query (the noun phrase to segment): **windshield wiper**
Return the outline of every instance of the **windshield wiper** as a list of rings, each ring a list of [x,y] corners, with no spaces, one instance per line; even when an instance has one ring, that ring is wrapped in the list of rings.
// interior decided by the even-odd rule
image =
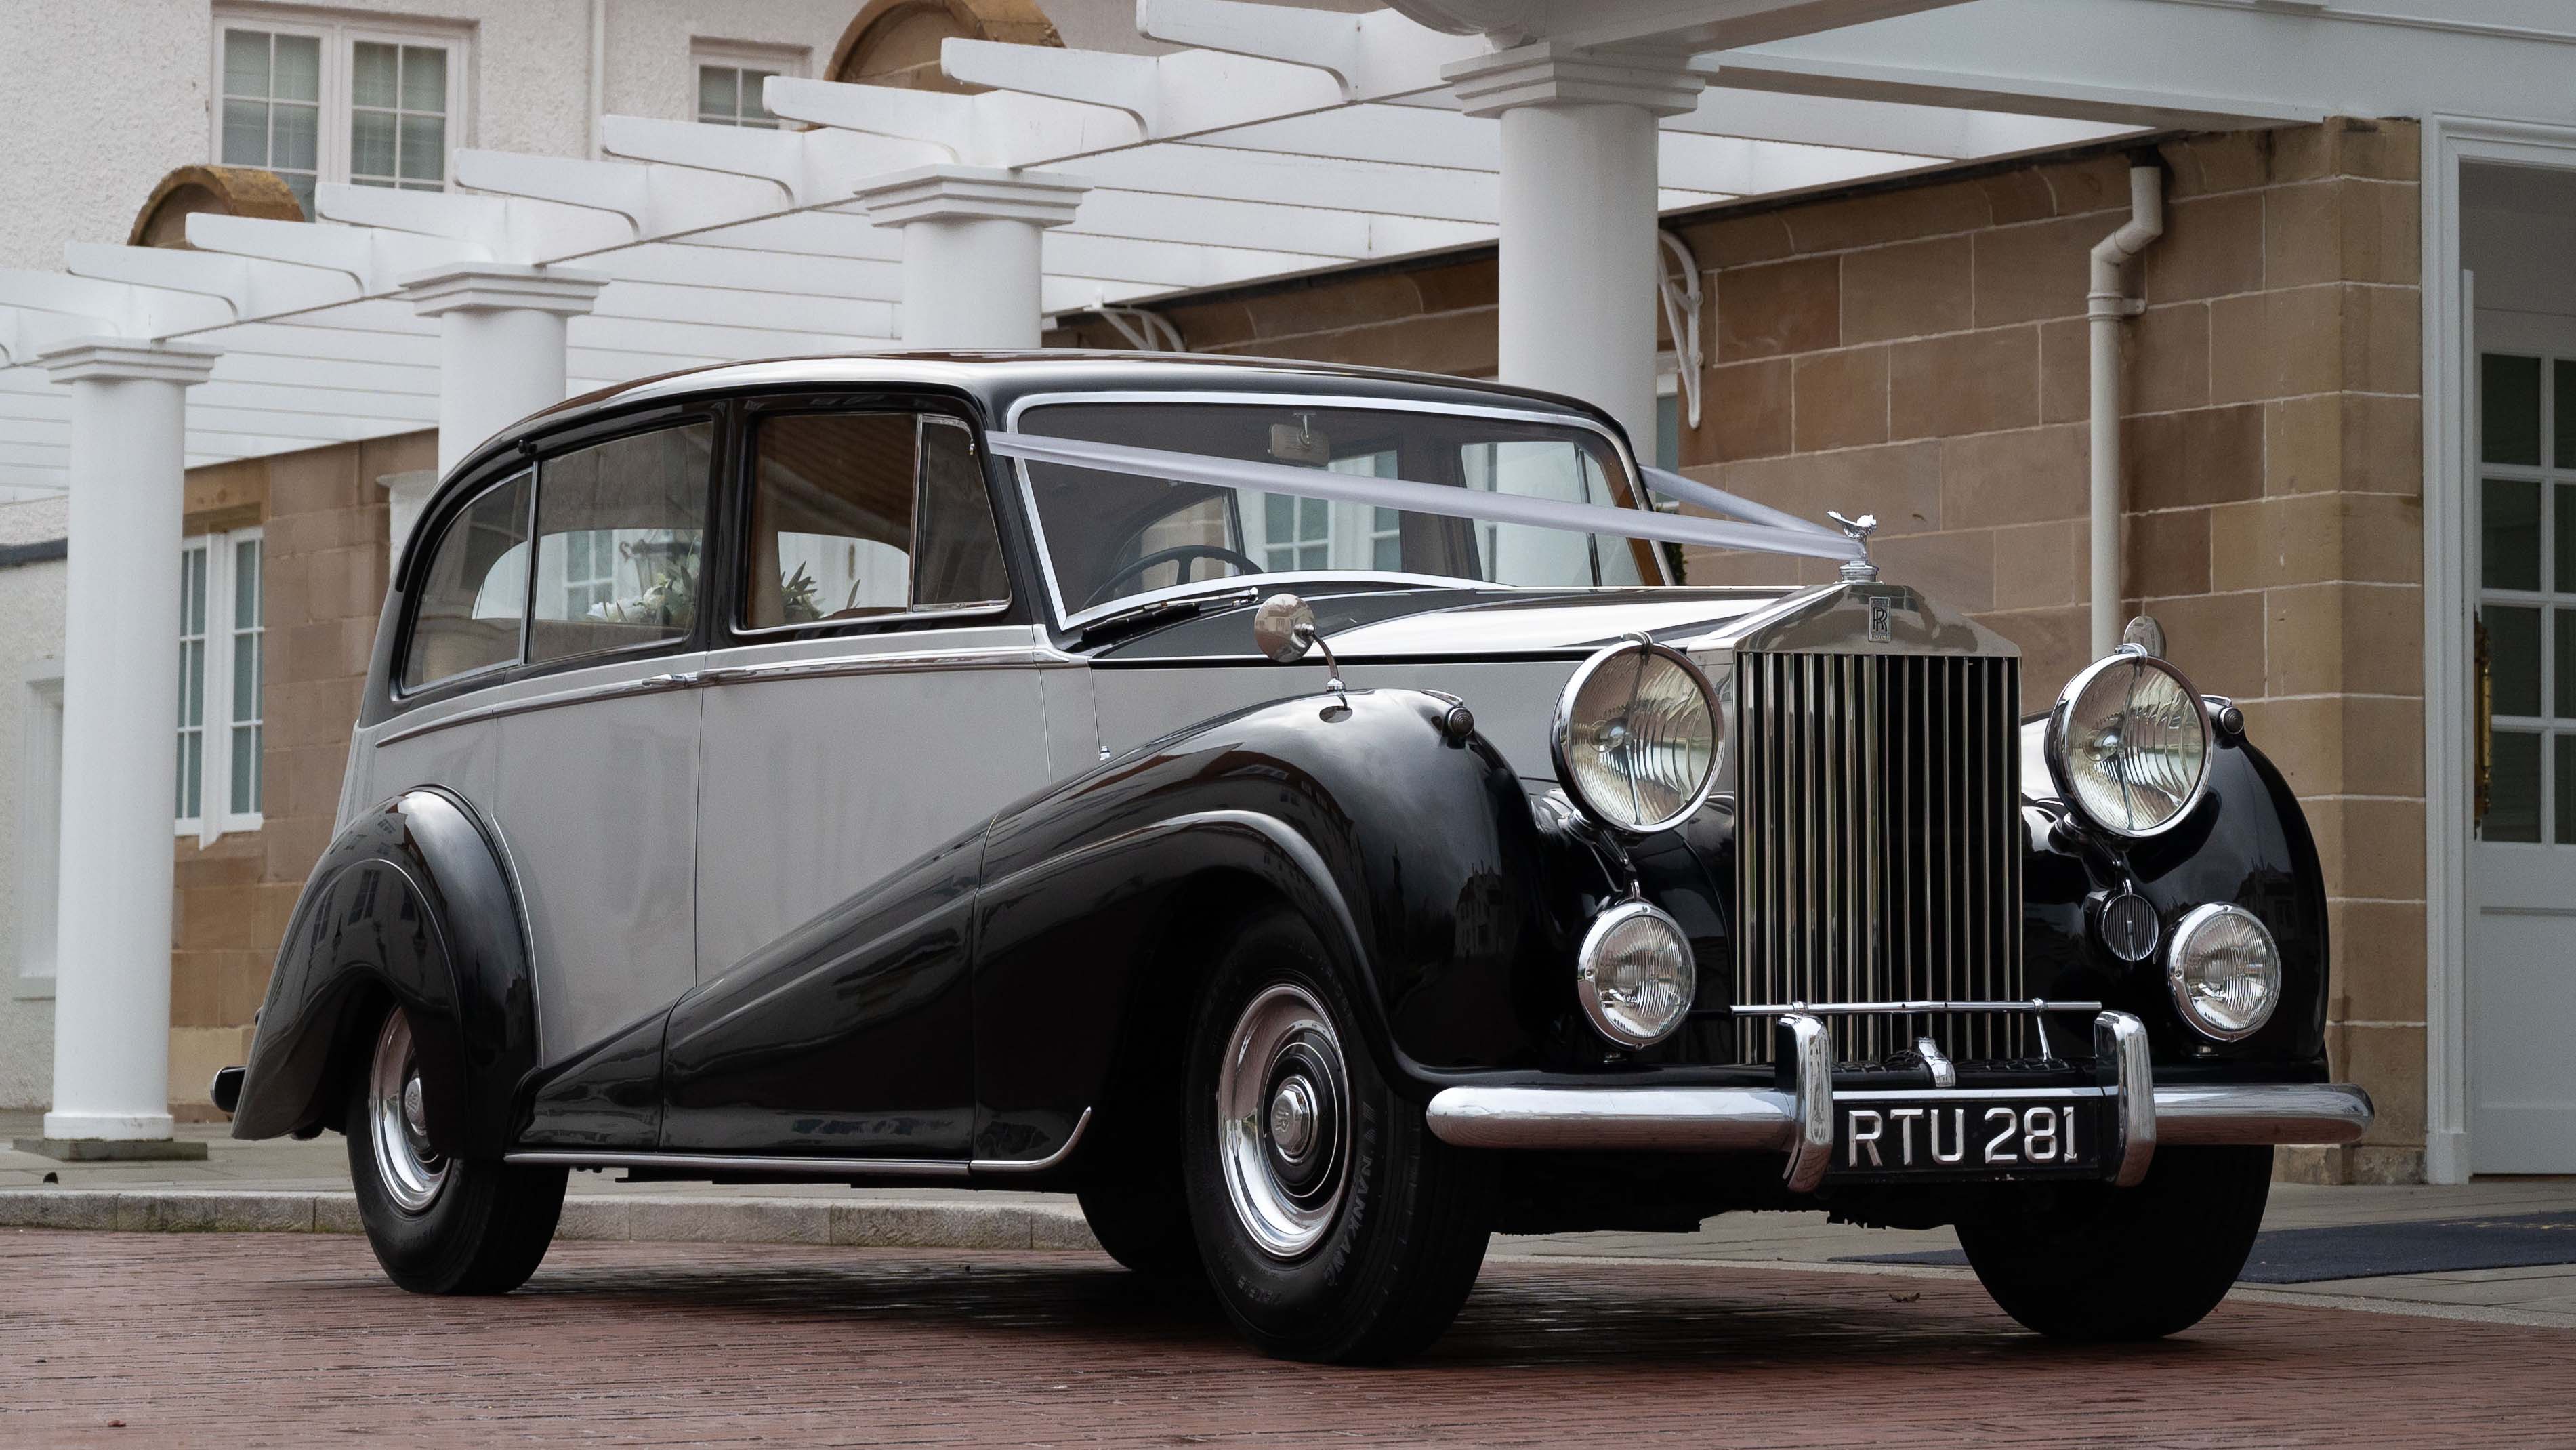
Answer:
[[[1117,635],[1128,634],[1145,627],[1189,617],[1212,607],[1232,607],[1252,602],[1259,595],[1257,588],[1222,593],[1161,600],[1114,612],[1085,624],[1077,638],[1077,644],[1087,646]]]

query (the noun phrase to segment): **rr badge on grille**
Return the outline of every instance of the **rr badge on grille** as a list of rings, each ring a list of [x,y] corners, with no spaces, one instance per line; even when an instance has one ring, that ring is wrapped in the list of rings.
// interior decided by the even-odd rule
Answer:
[[[1870,642],[1881,643],[1890,642],[1892,638],[1892,613],[1893,599],[1885,596],[1871,596],[1868,600],[1867,638]]]

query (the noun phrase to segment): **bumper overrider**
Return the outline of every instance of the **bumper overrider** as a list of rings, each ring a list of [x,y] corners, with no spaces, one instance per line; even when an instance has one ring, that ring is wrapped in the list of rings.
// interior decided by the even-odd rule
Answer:
[[[1426,1110],[1432,1132],[1455,1147],[1491,1149],[1785,1153],[1790,1191],[1813,1192],[1832,1170],[1864,1171],[1885,1165],[1896,1139],[1872,1137],[1889,1117],[1932,1115],[1931,1145],[1937,1149],[1937,1114],[1954,1102],[1997,1112],[1998,1091],[1940,1086],[1892,1094],[1881,1091],[1836,1093],[1832,1041],[1821,1015],[1841,1011],[2093,1011],[2098,1083],[2026,1093],[2056,1102],[2100,1098],[2104,1141],[2087,1156],[2113,1184],[2130,1187],[2143,1180],[2158,1146],[2344,1144],[2359,1140],[2374,1118],[2367,1092],[2349,1084],[2262,1084],[2159,1086],[2154,1083],[2146,1029],[2136,1016],[2088,1002],[1884,1003],[1861,1008],[1792,1006],[1777,1013],[1785,1086],[1765,1089],[1726,1087],[1464,1086],[1438,1091]],[[1906,1123],[1905,1155],[1914,1157],[1913,1123]]]

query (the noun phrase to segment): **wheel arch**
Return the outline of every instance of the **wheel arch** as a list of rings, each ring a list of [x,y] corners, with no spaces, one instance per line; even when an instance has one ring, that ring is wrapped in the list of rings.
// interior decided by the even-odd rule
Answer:
[[[306,883],[271,976],[232,1129],[239,1139],[310,1133],[335,1122],[341,1088],[372,1046],[371,1031],[387,1006],[400,1006],[410,1019],[421,1061],[430,1139],[438,1151],[461,1156],[497,1156],[506,1145],[515,1090],[538,1061],[536,991],[520,900],[499,845],[472,806],[445,790],[417,787],[364,811],[336,838]]]

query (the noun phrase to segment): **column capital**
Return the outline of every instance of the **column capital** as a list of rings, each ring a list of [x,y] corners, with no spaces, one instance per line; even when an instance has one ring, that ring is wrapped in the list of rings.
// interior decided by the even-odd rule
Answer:
[[[599,291],[611,280],[599,274],[549,267],[489,262],[464,262],[448,264],[401,279],[401,294],[412,302],[418,315],[429,317],[460,311],[530,310],[568,317],[589,314]]]
[[[1635,106],[1659,117],[1694,111],[1706,81],[1690,68],[1688,56],[1577,49],[1541,41],[1450,63],[1441,69],[1466,116],[1496,116],[1522,106],[1599,104]]]
[[[57,384],[84,381],[160,381],[189,386],[206,381],[220,355],[219,350],[197,344],[90,336],[68,342],[39,354],[37,361]]]
[[[1047,228],[1071,223],[1090,181],[1054,173],[941,164],[923,167],[873,180],[854,194],[873,224],[895,226],[923,220],[1012,220]]]

